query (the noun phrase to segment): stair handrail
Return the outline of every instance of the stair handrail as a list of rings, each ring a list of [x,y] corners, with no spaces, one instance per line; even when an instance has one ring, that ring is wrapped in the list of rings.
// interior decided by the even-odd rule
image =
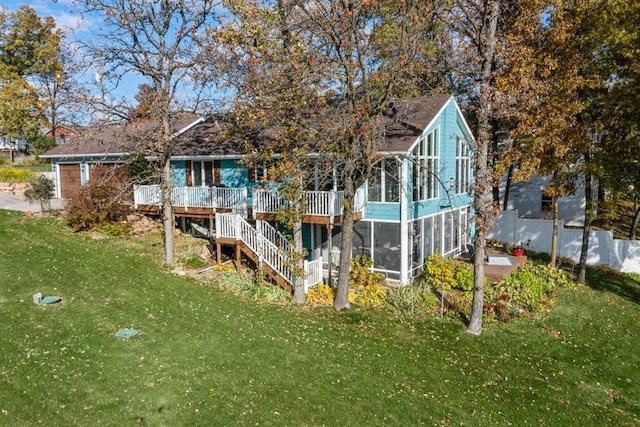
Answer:
[[[263,220],[256,220],[256,229],[270,241],[277,245],[280,249],[286,253],[293,253],[293,248],[287,237],[274,227],[268,222]]]
[[[216,229],[217,237],[222,237],[233,238],[240,241],[258,257],[258,261],[266,264],[291,285],[294,285],[294,278],[289,253],[284,251],[255,228],[240,215],[229,213],[218,213],[216,216]],[[306,294],[309,287],[322,282],[322,259],[304,263],[304,286]]]

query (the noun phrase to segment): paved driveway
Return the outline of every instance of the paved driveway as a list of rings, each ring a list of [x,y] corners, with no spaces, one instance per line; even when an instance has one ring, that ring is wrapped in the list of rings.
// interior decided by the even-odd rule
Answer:
[[[25,211],[40,212],[41,210],[39,204],[32,204],[18,197],[4,193],[0,192],[0,209],[20,211]]]

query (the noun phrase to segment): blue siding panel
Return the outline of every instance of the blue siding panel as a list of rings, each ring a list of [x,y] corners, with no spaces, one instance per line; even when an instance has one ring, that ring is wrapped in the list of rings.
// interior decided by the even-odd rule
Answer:
[[[227,187],[232,188],[239,188],[250,187],[248,176],[248,168],[238,160],[234,159],[224,159],[220,161],[221,175],[221,183]]]
[[[370,202],[365,205],[365,217],[368,219],[376,219],[385,221],[398,221],[400,218],[400,203],[390,203]]]
[[[173,186],[177,187],[181,187],[186,186],[187,181],[186,172],[186,161],[171,161],[171,181]]]

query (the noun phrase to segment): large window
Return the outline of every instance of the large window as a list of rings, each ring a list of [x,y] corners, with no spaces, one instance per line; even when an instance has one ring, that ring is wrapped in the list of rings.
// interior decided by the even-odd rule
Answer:
[[[468,193],[470,189],[470,152],[468,143],[464,140],[460,138],[457,138],[456,149],[456,189],[458,194]]]
[[[192,161],[191,165],[192,175],[192,186],[208,186],[219,185],[220,181],[220,167],[219,160],[214,161]]]
[[[438,184],[437,176],[439,172],[439,129],[435,129],[427,135],[422,137],[413,153],[415,160],[413,178],[414,200],[426,200],[433,199],[438,197]]]
[[[371,178],[370,176],[368,183],[368,200],[374,202],[380,202],[395,203],[399,202],[399,162],[395,159],[383,159],[373,167]]]
[[[376,222],[374,225],[373,248],[373,252],[374,268],[393,271],[400,271],[400,223],[384,223]]]
[[[269,180],[274,181],[278,179],[276,175],[278,174],[277,165],[277,159],[273,159],[265,162],[259,162],[253,163],[248,166],[248,177],[250,182],[265,182]]]

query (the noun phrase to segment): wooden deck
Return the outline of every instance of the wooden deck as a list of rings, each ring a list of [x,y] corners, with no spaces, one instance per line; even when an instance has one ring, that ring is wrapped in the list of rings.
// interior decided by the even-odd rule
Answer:
[[[206,218],[212,218],[217,213],[238,213],[244,217],[271,221],[275,220],[276,212],[288,205],[276,191],[268,190],[253,190],[253,200],[249,197],[248,188],[188,187],[174,187],[171,195],[173,215],[177,217]],[[314,224],[324,224],[328,225],[341,223],[343,218],[343,191],[308,191],[305,209],[306,209],[302,222]],[[150,215],[158,215],[161,195],[159,186],[155,185],[136,186],[134,192],[134,203],[137,210],[142,213]],[[354,220],[362,219],[364,212],[364,190],[360,188],[356,194],[356,205],[360,207],[354,213]]]
[[[525,265],[528,257],[524,256],[517,257],[503,253],[497,253],[489,252],[489,257],[507,258],[511,262],[511,266],[485,264],[485,276],[490,283],[494,283],[498,282],[515,270]]]
[[[343,220],[343,215],[338,215],[334,217],[325,216],[317,215],[305,215],[302,219],[302,223],[313,224],[326,225],[337,224],[341,224]],[[256,212],[255,217],[259,220],[272,221],[276,221],[276,214]],[[363,218],[363,212],[361,211],[353,214],[354,221],[357,221]]]
[[[213,219],[216,213],[231,213],[232,209],[223,208],[195,207],[172,206],[172,212],[174,216],[178,217],[201,218],[208,218]],[[160,209],[158,205],[146,205],[142,204],[137,206],[137,211],[147,215],[160,215]],[[250,207],[249,209],[249,215],[251,214]]]

